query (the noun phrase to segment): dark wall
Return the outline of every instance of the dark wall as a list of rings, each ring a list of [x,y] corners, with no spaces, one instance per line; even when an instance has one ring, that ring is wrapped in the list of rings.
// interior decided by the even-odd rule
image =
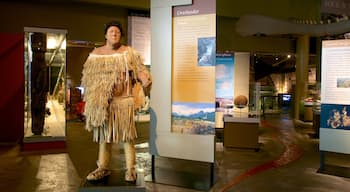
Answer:
[[[23,136],[24,132],[24,110],[24,70],[23,66],[24,60],[23,61],[24,42],[23,33],[11,34],[4,33],[0,33],[0,68],[1,66],[0,75],[0,85],[1,89],[0,100],[0,143],[15,143],[20,141]]]
[[[66,66],[67,74],[67,83],[71,84],[67,86],[70,87],[76,87],[80,85],[81,81],[81,74],[83,67],[83,65],[90,52],[91,52],[93,48],[91,47],[87,47],[69,46],[71,47],[67,47],[67,68]]]
[[[64,29],[68,30],[67,40],[79,40],[97,42],[103,42],[104,40],[103,28],[105,23],[111,20],[119,20],[126,29],[127,23],[128,10],[124,8],[89,4],[63,3],[47,3],[43,2],[39,3],[28,2],[0,2],[0,32],[6,32],[10,33],[17,32],[23,32],[23,27],[38,27],[51,28]]]

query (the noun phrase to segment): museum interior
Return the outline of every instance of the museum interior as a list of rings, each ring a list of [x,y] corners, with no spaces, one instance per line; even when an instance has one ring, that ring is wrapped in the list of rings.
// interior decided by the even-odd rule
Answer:
[[[252,0],[248,2],[227,0],[179,0],[172,6],[184,7],[188,1],[207,7],[207,2],[214,2],[214,38],[198,40],[198,44],[205,45],[201,57],[213,49],[216,54],[213,70],[216,87],[216,98],[214,92],[213,112],[201,111],[204,115],[198,119],[180,114],[187,111],[166,112],[184,103],[169,99],[180,97],[165,93],[172,88],[163,85],[168,68],[156,63],[166,50],[167,42],[163,41],[164,48],[151,50],[151,43],[158,39],[150,35],[167,33],[167,25],[156,29],[154,22],[161,20],[157,14],[162,12],[160,5],[172,1],[150,0],[2,0],[0,4],[0,42],[1,86],[3,90],[0,99],[1,116],[0,121],[0,170],[1,176],[0,187],[6,191],[56,191],[63,192],[80,191],[179,191],[183,192],[208,191],[252,191],[256,192],[275,191],[305,192],[334,191],[350,191],[350,132],[350,101],[346,97],[350,83],[350,57],[350,17],[350,0],[274,0],[266,1]],[[105,43],[104,26],[108,21],[120,21],[124,29],[122,43],[133,47],[144,54],[144,63],[154,77],[151,91],[146,98],[145,105],[135,116],[138,137],[135,141],[137,180],[131,184],[124,181],[120,175],[126,161],[122,144],[113,145],[112,168],[114,172],[108,179],[98,183],[86,182],[86,175],[96,167],[98,144],[93,141],[93,135],[85,129],[84,102],[84,88],[81,84],[83,65],[91,51]],[[189,27],[184,21],[174,17],[170,20],[176,36],[169,39],[174,56],[171,61],[177,62],[175,51],[179,50],[177,42]],[[173,122],[170,132],[178,137],[189,137],[185,143],[162,137],[168,133],[153,127]],[[192,30],[200,35],[211,21],[200,23],[200,19],[195,17]],[[188,78],[189,69],[183,70],[183,76],[170,72],[170,81],[177,77],[197,81],[199,76]],[[218,86],[229,86],[228,92],[222,93]],[[199,122],[210,124],[210,129],[199,127]],[[208,161],[195,154],[214,157]],[[196,134],[209,140],[197,141]],[[222,73],[229,78],[218,80]],[[201,91],[207,93],[208,87],[202,86]],[[178,32],[176,26],[182,24],[182,28]],[[206,48],[214,41],[214,48]],[[184,153],[178,151],[183,145]],[[195,104],[185,106],[196,108]],[[164,115],[170,117],[163,120]]]

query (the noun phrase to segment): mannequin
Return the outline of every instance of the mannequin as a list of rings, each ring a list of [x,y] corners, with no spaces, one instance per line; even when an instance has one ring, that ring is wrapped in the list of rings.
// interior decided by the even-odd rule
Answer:
[[[111,159],[111,154],[112,144],[122,142],[124,145],[126,164],[125,181],[135,182],[137,177],[135,167],[136,163],[134,141],[137,136],[134,119],[134,112],[139,109],[142,105],[136,105],[138,98],[134,96],[133,91],[136,84],[141,84],[144,89],[149,89],[151,85],[151,75],[143,63],[141,56],[133,48],[121,44],[120,41],[122,34],[122,28],[120,22],[109,22],[105,28],[105,34],[106,44],[95,49],[90,53],[84,65],[82,75],[82,84],[85,89],[84,98],[85,104],[84,113],[86,121],[86,129],[93,132],[93,140],[99,143],[98,168],[87,175],[87,180],[92,181],[99,180],[111,174],[109,166]]]

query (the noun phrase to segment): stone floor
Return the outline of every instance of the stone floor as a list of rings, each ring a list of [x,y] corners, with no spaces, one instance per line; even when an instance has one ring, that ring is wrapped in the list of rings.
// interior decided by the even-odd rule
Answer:
[[[350,191],[350,179],[332,174],[317,173],[320,166],[320,153],[318,149],[318,139],[311,136],[313,131],[309,123],[296,122],[285,115],[266,115],[261,121],[259,132],[260,151],[241,149],[227,148],[220,142],[216,142],[216,158],[215,163],[217,180],[209,191],[260,192],[282,191],[289,192],[327,192],[331,191],[344,192]],[[87,173],[96,167],[97,145],[91,142],[91,134],[84,130],[84,123],[77,120],[69,120],[67,124],[67,146],[65,150],[55,151],[46,149],[37,151],[22,151],[20,146],[6,146],[0,145],[0,191],[37,192],[71,192],[78,191]],[[148,152],[147,139],[143,138],[137,141],[137,158],[139,175],[149,175],[151,158]],[[142,182],[147,191],[193,192],[197,190],[148,182]],[[112,168],[117,169],[123,169],[125,162],[121,145],[114,145],[113,150],[113,159]],[[350,166],[349,156],[329,153],[326,162],[349,168]]]

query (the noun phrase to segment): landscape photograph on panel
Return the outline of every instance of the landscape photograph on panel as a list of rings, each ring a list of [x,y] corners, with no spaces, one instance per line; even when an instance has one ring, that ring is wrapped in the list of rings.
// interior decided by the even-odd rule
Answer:
[[[198,59],[197,57],[198,62],[198,66],[215,66],[216,54],[216,37],[205,37],[201,38],[198,38],[197,47],[198,45],[198,51],[197,49],[198,55]]]
[[[215,134],[215,103],[202,103],[180,102],[174,102],[172,105],[172,124],[171,128],[173,133],[192,134],[197,134],[202,135]]]
[[[350,130],[350,105],[346,105],[328,104],[322,104],[321,107],[321,127],[324,128],[341,129]]]

